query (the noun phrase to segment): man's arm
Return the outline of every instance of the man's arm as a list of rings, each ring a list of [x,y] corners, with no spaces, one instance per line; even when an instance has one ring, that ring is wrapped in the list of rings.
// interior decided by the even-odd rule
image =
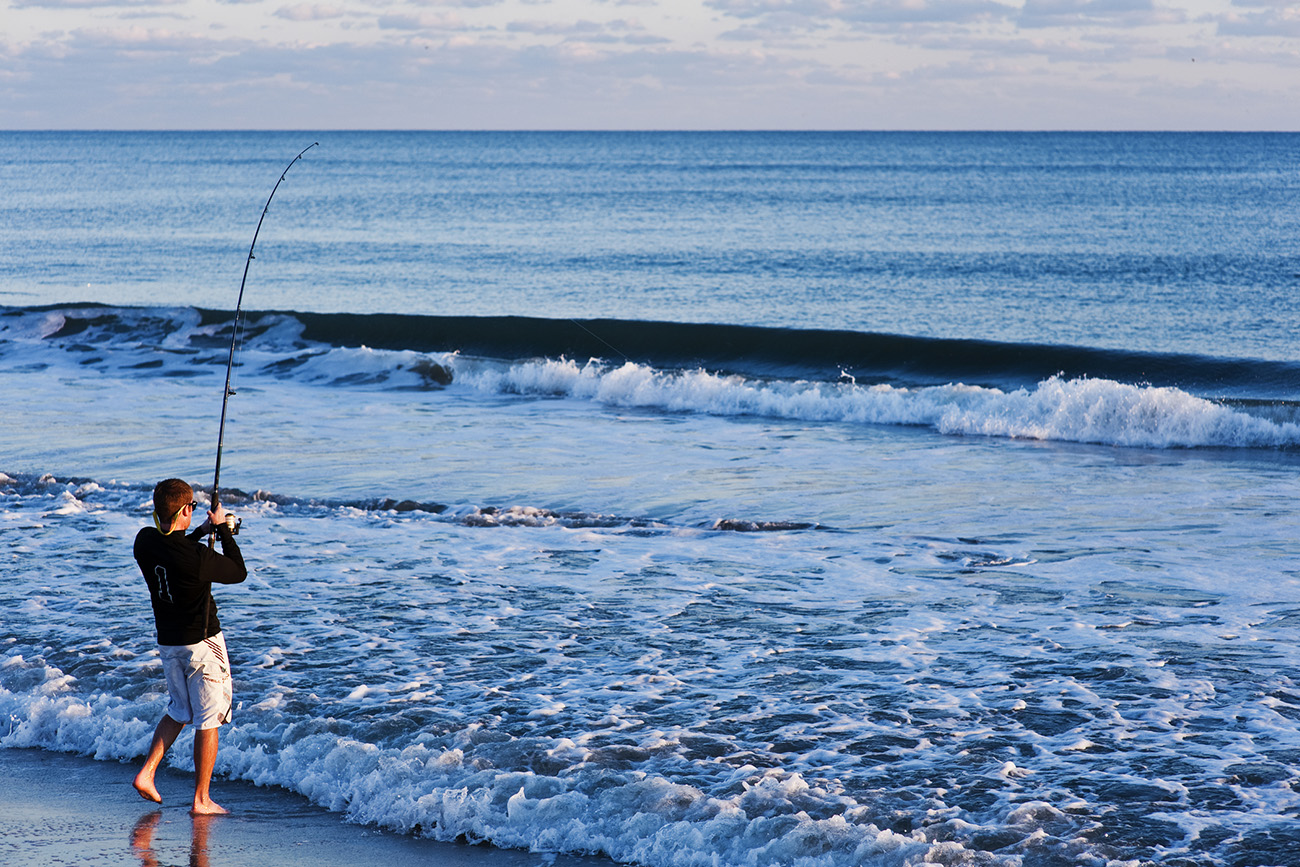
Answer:
[[[200,554],[202,580],[225,584],[235,584],[243,582],[247,576],[247,569],[238,546],[235,542],[230,530],[223,524],[218,524],[217,533],[221,541],[221,552],[217,552],[204,544],[200,544]]]
[[[247,576],[247,569],[240,550],[231,531],[225,522],[226,510],[219,503],[215,510],[209,512],[207,521],[191,534],[191,538],[210,533],[214,527],[221,542],[221,554],[203,545],[200,555],[203,579],[217,583],[234,584],[243,582]]]

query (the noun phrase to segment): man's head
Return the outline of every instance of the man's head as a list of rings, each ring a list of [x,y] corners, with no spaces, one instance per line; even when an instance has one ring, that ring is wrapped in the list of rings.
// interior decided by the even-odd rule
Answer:
[[[172,478],[159,482],[154,489],[153,498],[157,523],[165,532],[176,528],[179,521],[180,527],[188,527],[190,515],[192,514],[193,491],[190,485],[181,479]]]

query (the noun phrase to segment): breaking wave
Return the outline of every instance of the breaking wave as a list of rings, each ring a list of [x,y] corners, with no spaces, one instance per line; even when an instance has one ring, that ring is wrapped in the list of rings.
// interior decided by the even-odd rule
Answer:
[[[925,426],[947,435],[1006,437],[1144,448],[1293,448],[1300,440],[1300,406],[1293,392],[1300,366],[1282,363],[861,334],[664,323],[402,316],[266,313],[250,315],[241,337],[240,378],[287,378],[330,387],[429,389],[452,387],[490,394],[564,398],[661,412],[780,418],[815,423]],[[200,310],[63,306],[9,309],[0,316],[0,355],[17,368],[41,369],[60,364],[131,376],[215,376],[223,372],[231,334],[231,319]]]

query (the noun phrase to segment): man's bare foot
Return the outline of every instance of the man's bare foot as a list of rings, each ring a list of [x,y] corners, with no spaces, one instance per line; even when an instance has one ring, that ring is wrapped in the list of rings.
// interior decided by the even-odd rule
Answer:
[[[230,812],[209,798],[202,801],[195,801],[191,810],[191,815],[199,816],[216,815],[224,815]]]
[[[137,774],[133,782],[133,786],[143,799],[158,803],[162,803],[162,799],[154,784],[153,776],[151,774],[147,775],[143,770]]]

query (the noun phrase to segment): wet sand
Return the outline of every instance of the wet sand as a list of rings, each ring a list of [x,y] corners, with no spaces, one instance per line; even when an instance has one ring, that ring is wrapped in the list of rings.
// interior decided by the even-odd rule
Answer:
[[[135,766],[34,749],[0,749],[0,864],[36,867],[59,865],[153,867],[272,867],[337,867],[363,865],[449,867],[608,867],[614,863],[602,858],[566,857],[418,839],[353,824],[286,790],[221,779],[213,780],[213,797],[231,812],[229,816],[191,817],[188,812],[192,775],[164,767],[156,778],[165,802],[161,807],[141,799],[131,786]]]

